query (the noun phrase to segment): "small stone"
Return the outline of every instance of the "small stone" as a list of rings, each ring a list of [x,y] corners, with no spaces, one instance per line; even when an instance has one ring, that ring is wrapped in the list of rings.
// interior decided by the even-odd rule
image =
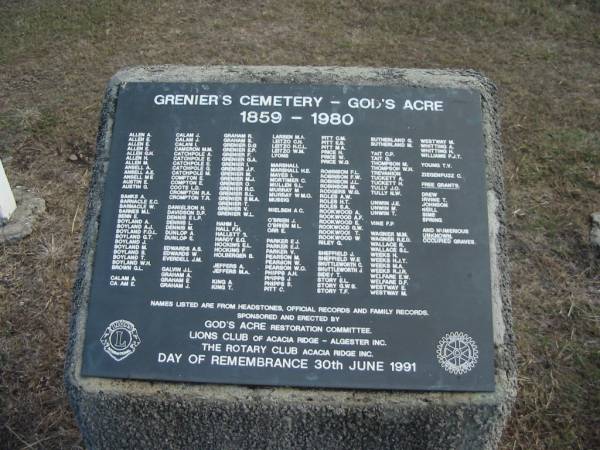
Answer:
[[[72,154],[69,156],[69,160],[74,162],[78,161],[79,158],[78,157],[76,154]]]
[[[0,243],[16,240],[20,239],[30,234],[33,230],[33,223],[37,217],[45,211],[45,201],[27,190],[21,186],[17,186],[13,192],[16,201],[17,207],[15,211],[8,221],[5,225],[0,226]]]

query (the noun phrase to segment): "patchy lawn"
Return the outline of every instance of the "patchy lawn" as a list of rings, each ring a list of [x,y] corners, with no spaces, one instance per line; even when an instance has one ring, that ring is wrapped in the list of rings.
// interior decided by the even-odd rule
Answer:
[[[29,1],[0,0],[0,155],[13,185],[29,186],[46,199],[48,210],[30,238],[0,248],[0,448],[76,448],[82,446],[63,388],[62,374],[71,296],[101,100],[107,79],[121,67],[142,64],[265,64],[475,68],[497,82],[503,102],[503,137],[509,205],[510,248],[514,316],[519,348],[519,400],[502,442],[505,449],[600,449],[600,262],[593,259],[588,242],[589,214],[600,207],[600,6],[593,0],[568,3],[539,0],[481,2],[311,1],[202,2],[168,1]]]

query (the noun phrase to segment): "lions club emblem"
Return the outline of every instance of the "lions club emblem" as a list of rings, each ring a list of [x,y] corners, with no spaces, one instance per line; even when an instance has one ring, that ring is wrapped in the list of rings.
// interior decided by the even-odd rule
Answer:
[[[104,349],[115,361],[120,361],[132,354],[141,342],[134,324],[126,320],[117,320],[109,324],[104,333],[100,339]]]

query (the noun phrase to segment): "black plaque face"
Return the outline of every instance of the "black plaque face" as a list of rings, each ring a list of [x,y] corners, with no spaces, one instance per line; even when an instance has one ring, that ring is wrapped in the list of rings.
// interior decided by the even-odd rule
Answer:
[[[129,83],[120,87],[93,271],[82,371],[83,376],[237,384],[369,389],[487,391],[494,390],[490,267],[484,154],[479,93],[466,90],[362,86],[166,83]]]

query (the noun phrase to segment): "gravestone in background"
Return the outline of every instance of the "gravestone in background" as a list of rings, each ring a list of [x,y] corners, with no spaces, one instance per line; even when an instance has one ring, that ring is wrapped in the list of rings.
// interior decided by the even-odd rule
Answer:
[[[45,211],[45,201],[33,192],[21,186],[16,186],[13,192],[11,188],[1,161],[0,162],[0,243],[14,242],[27,236],[33,232],[33,225],[38,217]]]
[[[0,159],[0,226],[4,225],[10,218],[16,209],[16,204],[14,196],[11,189],[2,164]]]
[[[111,79],[105,100],[75,300],[66,376],[67,386],[85,442],[92,448],[141,447],[200,448],[492,448],[499,438],[515,394],[515,371],[504,243],[502,177],[494,88],[477,73],[388,69],[263,67],[157,67],[127,69]]]

